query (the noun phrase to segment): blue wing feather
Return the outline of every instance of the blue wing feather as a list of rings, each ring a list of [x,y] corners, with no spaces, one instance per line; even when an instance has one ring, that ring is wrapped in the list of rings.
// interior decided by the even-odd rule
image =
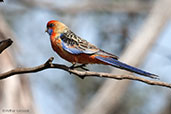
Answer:
[[[93,54],[97,52],[97,50],[86,49],[84,50],[79,49],[72,47],[74,48],[69,47],[66,43],[62,41],[62,46],[64,50],[72,54],[79,54],[83,53],[88,54]]]
[[[72,31],[68,30],[64,33],[60,34],[60,37],[62,41],[62,45],[64,50],[72,54],[83,54],[81,53],[89,54],[93,54],[99,51],[99,49],[85,40],[75,35]]]
[[[80,50],[75,48],[69,48],[63,41],[62,44],[62,48],[66,51],[72,54],[80,54],[84,52]]]

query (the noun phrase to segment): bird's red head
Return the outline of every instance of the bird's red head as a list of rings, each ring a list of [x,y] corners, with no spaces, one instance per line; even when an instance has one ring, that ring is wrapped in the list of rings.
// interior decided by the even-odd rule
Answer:
[[[69,28],[62,23],[56,20],[52,20],[47,23],[47,27],[46,32],[50,35],[63,33],[65,29]]]

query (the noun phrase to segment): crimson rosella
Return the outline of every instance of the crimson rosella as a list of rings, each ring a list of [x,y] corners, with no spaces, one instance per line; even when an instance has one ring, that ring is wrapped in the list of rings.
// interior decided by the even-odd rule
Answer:
[[[50,39],[53,50],[61,57],[66,60],[72,63],[73,65],[73,67],[76,63],[83,64],[100,64],[109,65],[122,69],[139,74],[145,76],[152,78],[157,78],[158,76],[154,74],[144,71],[119,61],[117,56],[114,55],[104,51],[104,50],[98,48],[92,44],[85,40],[81,38],[75,34],[64,24],[56,20],[52,20],[47,23],[47,28],[46,32],[50,35]]]

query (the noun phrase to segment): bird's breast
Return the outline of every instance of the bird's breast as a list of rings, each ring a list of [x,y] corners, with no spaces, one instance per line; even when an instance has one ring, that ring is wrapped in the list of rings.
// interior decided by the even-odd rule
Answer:
[[[68,61],[72,63],[76,63],[77,61],[77,57],[76,59],[75,55],[69,53],[64,50],[62,46],[62,42],[61,39],[51,39],[51,44],[53,49],[59,56]]]

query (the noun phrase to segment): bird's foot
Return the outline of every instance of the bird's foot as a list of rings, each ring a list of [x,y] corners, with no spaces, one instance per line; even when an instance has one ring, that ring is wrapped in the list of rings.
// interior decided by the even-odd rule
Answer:
[[[79,65],[74,68],[80,68],[86,71],[89,71],[89,69],[85,68],[86,66],[86,64],[81,64],[83,65]]]
[[[89,71],[89,69],[85,68],[86,66],[86,64],[83,64],[75,66],[75,64],[74,64],[69,68],[71,69],[80,68],[86,71]]]
[[[73,65],[68,68],[73,69],[74,69],[76,64],[71,64]]]

